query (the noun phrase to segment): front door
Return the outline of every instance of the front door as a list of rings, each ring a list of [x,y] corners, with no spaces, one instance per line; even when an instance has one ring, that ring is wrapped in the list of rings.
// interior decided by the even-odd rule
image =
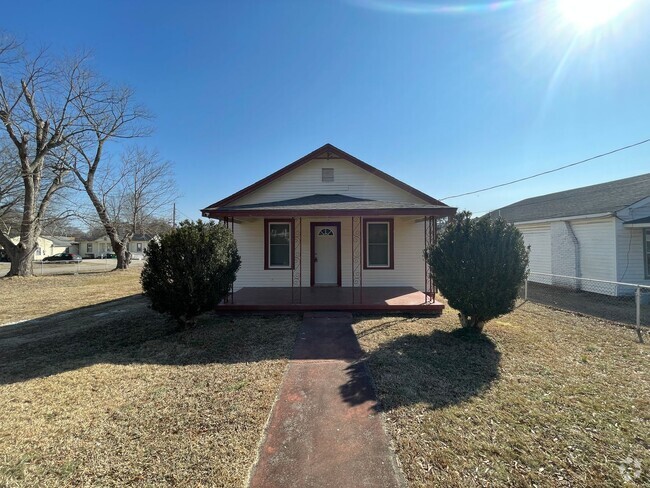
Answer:
[[[339,256],[340,248],[340,223],[334,223],[330,224],[312,223],[312,261],[313,265],[312,270],[312,285],[321,286],[335,286],[340,285],[340,260]]]

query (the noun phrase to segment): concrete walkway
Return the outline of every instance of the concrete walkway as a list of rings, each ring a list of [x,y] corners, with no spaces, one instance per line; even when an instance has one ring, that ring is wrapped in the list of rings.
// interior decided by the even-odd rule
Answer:
[[[362,352],[351,326],[351,315],[346,313],[306,313],[299,334],[292,359],[284,379],[267,427],[266,437],[261,447],[258,461],[252,472],[249,486],[253,488],[296,487],[399,487],[404,485],[382,424],[381,415],[376,412],[377,400],[364,363],[359,361]]]

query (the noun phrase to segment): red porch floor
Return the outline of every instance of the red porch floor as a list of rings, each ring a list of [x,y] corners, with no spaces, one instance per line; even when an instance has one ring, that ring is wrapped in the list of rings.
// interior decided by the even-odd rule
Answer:
[[[425,303],[425,294],[411,287],[364,287],[361,291],[357,288],[353,289],[349,287],[305,287],[301,288],[281,287],[277,288],[263,287],[246,287],[235,292],[233,303],[221,303],[216,310],[229,311],[312,311],[317,310],[398,311],[411,311],[415,312],[440,313],[444,307],[443,303],[436,301],[432,303]]]

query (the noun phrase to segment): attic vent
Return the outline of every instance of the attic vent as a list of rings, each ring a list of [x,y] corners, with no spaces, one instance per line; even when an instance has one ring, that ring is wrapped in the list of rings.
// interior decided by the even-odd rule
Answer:
[[[334,168],[322,168],[322,182],[333,182],[334,180]]]

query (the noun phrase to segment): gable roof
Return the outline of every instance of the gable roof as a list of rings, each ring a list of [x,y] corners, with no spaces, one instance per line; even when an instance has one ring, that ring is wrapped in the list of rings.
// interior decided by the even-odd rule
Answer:
[[[328,143],[262,179],[235,193],[201,210],[202,214],[203,213],[223,207],[247,195],[312,160],[324,153],[334,153],[339,157],[400,188],[423,200],[429,204],[450,208],[442,202],[424,193],[351,155],[345,152],[331,144]]]
[[[489,213],[495,218],[500,216],[510,222],[525,222],[577,216],[614,213],[650,196],[650,173],[637,176],[535,197],[522,200]]]

